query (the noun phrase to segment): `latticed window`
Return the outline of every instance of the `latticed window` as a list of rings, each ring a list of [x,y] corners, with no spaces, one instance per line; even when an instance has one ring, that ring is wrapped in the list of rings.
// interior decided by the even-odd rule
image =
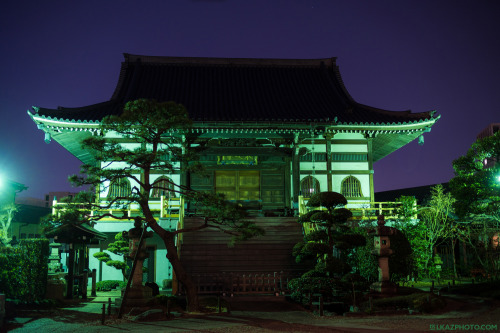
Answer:
[[[361,185],[360,181],[356,178],[352,176],[348,176],[342,181],[341,190],[341,194],[342,194],[346,197],[362,197],[361,186]]]
[[[301,192],[304,197],[308,197],[312,196],[312,195],[320,192],[320,185],[319,181],[315,178],[311,176],[306,176],[301,182],[300,186],[300,190]]]
[[[173,192],[174,187],[171,179],[163,176],[158,179],[153,183],[153,187],[152,191],[151,198],[160,198],[163,194],[163,196],[171,198],[175,197],[175,192]]]
[[[112,182],[109,190],[108,197],[114,198],[117,197],[126,197],[130,196],[131,192],[131,186],[129,181],[125,178],[121,178]]]

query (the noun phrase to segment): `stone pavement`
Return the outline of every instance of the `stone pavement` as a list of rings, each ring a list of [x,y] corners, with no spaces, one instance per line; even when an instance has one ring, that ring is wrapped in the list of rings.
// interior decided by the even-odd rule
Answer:
[[[271,332],[275,331],[290,332],[376,332],[387,331],[410,332],[422,332],[431,330],[438,325],[463,324],[497,324],[500,317],[500,309],[497,303],[491,304],[478,300],[472,308],[464,308],[464,303],[458,304],[457,311],[452,311],[436,315],[403,315],[354,317],[332,316],[319,317],[292,304],[283,301],[253,302],[244,301],[239,302],[237,298],[231,299],[232,309],[231,314],[198,314],[184,315],[167,320],[144,322],[138,322],[107,317],[104,325],[101,325],[100,316],[103,304],[107,304],[109,296],[113,299],[119,296],[117,292],[100,293],[89,302],[74,304],[66,309],[70,315],[34,318],[15,318],[18,324],[14,323],[9,326],[12,332],[83,332],[117,332],[138,331],[142,333],[155,332]]]

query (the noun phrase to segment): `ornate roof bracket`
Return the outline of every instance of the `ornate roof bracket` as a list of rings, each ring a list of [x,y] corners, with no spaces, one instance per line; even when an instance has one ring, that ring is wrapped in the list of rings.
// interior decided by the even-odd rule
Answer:
[[[51,142],[51,135],[46,128],[47,127],[43,124],[39,124],[38,123],[37,128],[43,131],[45,135],[44,137],[44,141],[47,145],[48,144]]]

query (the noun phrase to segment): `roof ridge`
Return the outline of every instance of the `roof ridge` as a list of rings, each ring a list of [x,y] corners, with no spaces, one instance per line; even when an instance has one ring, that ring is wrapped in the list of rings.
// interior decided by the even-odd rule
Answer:
[[[323,64],[329,67],[335,66],[337,57],[313,59],[298,59],[276,58],[238,58],[216,57],[186,57],[164,56],[132,55],[134,54],[124,53],[125,62],[127,63],[140,62],[162,64],[189,64],[212,65],[249,65],[270,66],[274,66],[278,65],[299,67],[320,66]]]

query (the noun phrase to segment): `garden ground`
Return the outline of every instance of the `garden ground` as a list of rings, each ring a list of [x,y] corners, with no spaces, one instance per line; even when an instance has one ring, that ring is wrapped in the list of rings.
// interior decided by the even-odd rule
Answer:
[[[117,319],[116,315],[106,316],[105,325],[101,324],[102,305],[107,303],[109,298],[119,297],[119,291],[98,292],[97,296],[86,301],[78,300],[67,303],[63,308],[53,308],[44,310],[28,309],[18,311],[15,318],[11,319],[3,329],[15,332],[109,332],[138,331],[142,333],[153,332],[269,332],[277,331],[288,332],[372,332],[387,331],[410,332],[468,330],[472,331],[476,330],[497,331],[500,326],[500,300],[481,297],[445,294],[446,306],[431,314],[408,314],[408,311],[382,311],[372,315],[360,314],[341,316],[328,314],[321,317],[281,298],[264,297],[251,299],[237,297],[229,299],[231,306],[231,313],[210,313],[186,314],[173,311],[169,320],[161,310],[150,312],[144,316],[124,315],[123,319]],[[451,327],[451,325],[473,325],[469,326]]]

